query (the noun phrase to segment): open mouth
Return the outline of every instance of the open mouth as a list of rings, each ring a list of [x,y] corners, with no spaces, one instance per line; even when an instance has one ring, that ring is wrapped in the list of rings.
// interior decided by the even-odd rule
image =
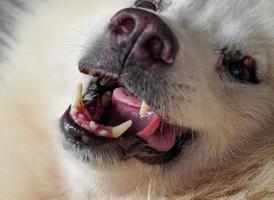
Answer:
[[[91,149],[96,146],[97,148],[106,143],[114,143],[122,149],[123,155],[123,159],[134,157],[142,161],[153,164],[157,164],[163,162],[167,162],[177,157],[181,150],[183,145],[191,138],[191,133],[190,129],[169,124],[159,115],[153,111],[147,103],[131,93],[113,77],[95,73],[90,84],[85,92],[83,92],[82,83],[78,86],[71,105],[61,119],[61,128],[67,140],[74,144],[79,145],[83,148],[87,148]]]

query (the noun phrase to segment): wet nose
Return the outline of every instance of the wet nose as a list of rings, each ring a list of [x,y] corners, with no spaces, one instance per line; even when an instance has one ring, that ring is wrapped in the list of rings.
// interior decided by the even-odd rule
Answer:
[[[154,13],[141,9],[132,8],[128,8],[120,11],[112,18],[108,29],[112,46],[114,50],[121,51],[126,51],[127,57],[136,62],[141,63],[140,67],[145,68],[156,68],[165,66],[173,64],[177,54],[178,50],[178,45],[177,40],[175,36],[171,30],[163,20]]]

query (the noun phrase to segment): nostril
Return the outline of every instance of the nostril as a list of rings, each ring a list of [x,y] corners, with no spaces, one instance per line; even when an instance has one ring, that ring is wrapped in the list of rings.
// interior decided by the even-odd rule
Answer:
[[[121,62],[127,62],[127,60],[133,61],[136,60],[138,64],[144,66],[144,68],[148,68],[145,66],[169,66],[173,64],[177,55],[178,51],[178,47],[177,40],[171,29],[166,25],[164,21],[155,14],[142,9],[137,9],[129,8],[120,11],[112,18],[109,26],[107,31],[108,35],[113,51],[117,51],[117,54],[119,54],[119,60],[122,56]]]
[[[168,64],[172,64],[174,61],[176,54],[174,45],[168,40],[164,40],[157,36],[154,36],[147,41],[145,45],[146,50],[154,60],[159,60],[163,61]]]
[[[122,32],[129,34],[127,33],[131,33],[134,29],[135,25],[135,21],[131,18],[127,17],[129,18],[125,18],[125,19],[120,21],[119,24],[120,25],[122,30],[124,31]]]
[[[130,34],[134,30],[135,26],[135,22],[133,18],[127,16],[125,17],[126,16],[122,16],[116,20],[114,24],[113,22],[110,26],[110,29],[111,27],[113,33],[117,35]]]
[[[161,56],[164,45],[162,41],[159,37],[154,37],[150,39],[146,44],[146,48],[152,57],[157,60],[161,59]]]

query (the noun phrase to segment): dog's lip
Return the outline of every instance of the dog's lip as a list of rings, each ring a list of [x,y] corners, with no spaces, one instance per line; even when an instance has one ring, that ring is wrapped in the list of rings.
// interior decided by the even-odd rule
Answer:
[[[182,135],[177,135],[173,134],[169,135],[164,134],[169,130],[174,130],[174,127],[169,127],[168,124],[160,126],[166,131],[159,131],[157,132],[164,132],[160,134],[160,133],[152,135],[146,133],[137,135],[138,134],[126,134],[114,139],[112,138],[101,137],[95,134],[92,134],[80,124],[76,122],[75,118],[73,118],[71,114],[71,110],[75,108],[71,107],[70,106],[63,116],[60,121],[61,129],[65,136],[66,140],[73,144],[86,148],[91,149],[95,147],[105,146],[105,144],[114,144],[122,148],[125,156],[123,157],[138,157],[139,160],[145,160],[149,157],[154,157],[156,158],[161,157],[161,160],[166,154],[170,158],[174,156],[170,154],[175,148],[177,152],[179,147],[187,141],[189,137],[190,129],[185,128],[179,130],[182,131]],[[141,102],[134,97],[130,95],[129,99],[127,98],[121,98],[122,95],[116,99],[122,106],[126,105],[132,107],[133,112],[137,112],[140,107]],[[144,156],[144,152],[154,152],[154,154],[149,156],[148,155]],[[119,88],[117,93],[121,93],[125,92],[123,88]],[[160,143],[163,147],[158,148]],[[133,140],[135,144],[130,145]],[[172,139],[167,139],[168,136]],[[181,140],[180,144],[177,143]],[[161,128],[160,127],[159,126],[157,130]],[[74,103],[71,105],[75,106]],[[173,142],[166,142],[171,141]]]
[[[111,99],[111,94],[107,95],[103,94],[97,101],[97,106],[93,107],[94,111],[90,114],[88,111],[85,104],[82,99],[82,86],[80,85],[77,89],[73,99],[72,106],[70,112],[70,114],[74,122],[92,134],[101,137],[106,137],[114,139],[121,137],[124,133],[134,134],[147,142],[148,146],[160,152],[167,152],[173,147],[176,141],[176,131],[179,130],[166,125],[165,121],[151,109],[149,107],[146,103],[141,103],[140,99],[130,93],[124,87],[119,87],[114,90]]]
[[[113,154],[117,154],[117,150],[121,160],[126,160],[133,157],[142,162],[148,164],[156,165],[160,164],[164,164],[176,159],[181,152],[184,146],[188,145],[188,141],[193,137],[193,132],[189,129],[186,134],[182,136],[177,138],[174,146],[167,152],[159,152],[147,146],[145,141],[138,137],[134,136],[127,136],[119,138],[114,140],[109,138],[99,137],[91,134],[83,128],[77,125],[71,117],[69,113],[70,111],[70,106],[60,119],[60,128],[65,138],[67,144],[63,144],[65,149],[70,150],[74,148],[78,151],[82,149],[88,150],[90,152],[103,148],[114,148],[112,152]]]
[[[101,137],[97,137],[94,135],[89,134],[85,129],[75,123],[70,114],[71,107],[69,107],[60,119],[60,128],[66,139],[67,140],[71,143],[73,144],[85,146],[98,146],[104,144],[109,141],[110,141],[110,139]]]

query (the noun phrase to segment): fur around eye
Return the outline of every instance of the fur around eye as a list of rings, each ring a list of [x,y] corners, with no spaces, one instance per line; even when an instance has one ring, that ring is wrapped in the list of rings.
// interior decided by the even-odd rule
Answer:
[[[222,63],[222,65],[231,76],[233,78],[243,83],[247,83],[258,84],[259,82],[257,75],[257,64],[255,59],[249,56],[242,57],[240,54],[235,54],[234,56],[231,54],[227,54],[226,56],[225,54]]]

